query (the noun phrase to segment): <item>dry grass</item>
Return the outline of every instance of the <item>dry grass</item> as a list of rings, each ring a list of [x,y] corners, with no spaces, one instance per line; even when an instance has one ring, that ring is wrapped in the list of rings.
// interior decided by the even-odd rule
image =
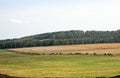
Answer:
[[[59,53],[65,54],[74,53],[80,53],[87,54],[85,53],[91,54],[95,54],[93,53],[100,54],[106,54],[104,53],[109,54],[107,53],[114,54],[120,54],[120,43],[106,43],[102,44],[88,44],[74,45],[69,45],[55,46],[51,46],[41,47],[37,47],[23,48],[9,49],[10,50],[18,52],[27,53],[34,53],[43,54],[44,52],[44,54]]]

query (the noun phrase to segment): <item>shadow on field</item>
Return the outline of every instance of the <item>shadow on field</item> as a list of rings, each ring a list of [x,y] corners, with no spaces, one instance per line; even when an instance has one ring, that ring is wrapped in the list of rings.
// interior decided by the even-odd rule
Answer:
[[[26,78],[26,77],[15,77],[15,76],[9,76],[10,75],[0,74],[0,78]],[[29,78],[27,77],[27,78]]]
[[[120,78],[120,75],[116,75],[118,76],[108,77],[103,77],[105,76],[101,77],[95,77],[98,78]]]

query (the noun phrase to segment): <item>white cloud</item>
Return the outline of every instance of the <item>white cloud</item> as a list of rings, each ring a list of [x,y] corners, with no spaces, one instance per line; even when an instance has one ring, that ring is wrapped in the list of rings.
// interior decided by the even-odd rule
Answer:
[[[12,23],[21,24],[29,24],[31,22],[29,21],[16,19],[10,19],[11,24]]]

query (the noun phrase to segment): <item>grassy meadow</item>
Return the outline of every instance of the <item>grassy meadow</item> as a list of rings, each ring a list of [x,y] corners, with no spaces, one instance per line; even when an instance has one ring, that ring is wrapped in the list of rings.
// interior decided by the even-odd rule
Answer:
[[[82,78],[93,77],[104,76],[108,77],[118,75],[120,75],[120,57],[119,55],[113,56],[106,56],[102,55],[98,56],[92,55],[28,55],[18,54],[3,50],[0,50],[0,72],[1,74],[5,74],[13,76],[22,77],[29,77],[31,78],[36,77],[40,78],[45,77],[77,77]]]
[[[28,77],[32,78],[36,77],[40,78],[47,77],[69,77],[86,78],[92,78],[102,76],[108,77],[113,76],[120,75],[120,55],[107,56],[103,55],[34,55],[20,54],[16,52],[11,52],[7,50],[0,50],[0,73],[2,74],[6,74],[11,76],[24,77]]]

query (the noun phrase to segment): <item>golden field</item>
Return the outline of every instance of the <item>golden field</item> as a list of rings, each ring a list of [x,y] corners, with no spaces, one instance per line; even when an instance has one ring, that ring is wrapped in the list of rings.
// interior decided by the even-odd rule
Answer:
[[[22,48],[8,49],[8,50],[17,52],[22,53],[31,53],[44,54],[42,53],[46,54],[59,53],[63,54],[78,53],[87,54],[85,53],[91,54],[95,54],[93,53],[100,54],[106,54],[104,53],[108,54],[112,54],[117,55],[115,54],[120,54],[120,43],[105,43],[101,44],[87,44],[73,45],[67,45],[53,46],[49,46],[35,47],[26,48]]]

